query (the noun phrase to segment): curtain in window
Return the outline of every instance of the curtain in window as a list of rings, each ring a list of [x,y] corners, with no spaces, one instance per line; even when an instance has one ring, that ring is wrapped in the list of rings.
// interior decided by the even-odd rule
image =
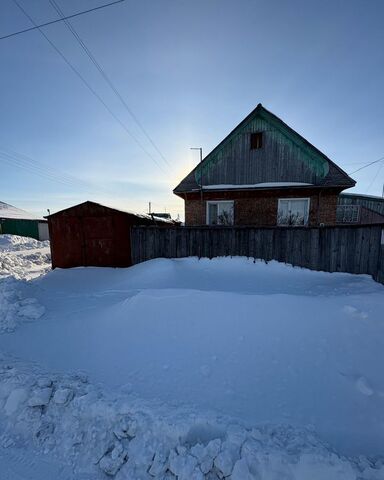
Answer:
[[[233,206],[233,202],[220,202],[216,203],[208,203],[208,223],[211,225],[233,225],[234,217]]]
[[[281,225],[294,225],[292,226],[306,225],[308,220],[308,203],[309,203],[307,199],[303,199],[297,200],[294,199],[290,200],[279,200],[278,219],[278,224]]]
[[[218,204],[210,203],[208,205],[208,223],[212,225],[216,225],[217,224],[218,210]]]

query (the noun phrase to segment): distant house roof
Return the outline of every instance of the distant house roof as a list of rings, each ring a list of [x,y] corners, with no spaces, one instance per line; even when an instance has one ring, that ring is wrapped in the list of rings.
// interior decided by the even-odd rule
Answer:
[[[30,213],[16,207],[12,205],[0,201],[0,219],[8,219],[31,220],[39,220],[43,221],[43,219],[36,216]]]
[[[160,218],[167,219],[171,219],[171,214],[166,212],[162,212],[164,213],[153,213],[149,214],[149,215]]]
[[[284,178],[290,175],[282,176],[275,172],[275,178],[260,178],[257,169],[251,168],[247,170],[245,182],[239,181],[239,176],[236,170],[236,163],[243,154],[237,152],[228,155],[224,149],[230,149],[232,143],[245,133],[253,133],[249,128],[251,123],[259,120],[271,130],[278,132],[301,152],[303,152],[302,158],[308,160],[308,169],[314,165],[323,174],[317,175],[316,180],[309,183],[314,187],[335,187],[348,188],[353,187],[356,183],[352,178],[324,154],[275,115],[266,109],[259,103],[256,108],[219,143],[180,183],[174,190],[175,194],[197,191],[201,189],[201,183],[203,183],[203,189],[222,190],[224,186],[231,186],[231,189],[270,188],[303,188],[309,182],[305,179]],[[210,165],[220,164],[232,162],[235,166],[226,169],[225,181],[213,181],[208,178],[205,172],[209,172]]]

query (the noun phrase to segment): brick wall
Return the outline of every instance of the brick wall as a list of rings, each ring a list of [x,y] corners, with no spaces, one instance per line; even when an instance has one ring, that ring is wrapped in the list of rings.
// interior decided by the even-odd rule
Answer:
[[[321,223],[328,225],[336,224],[336,211],[338,203],[338,193],[321,193],[320,198],[319,218],[318,222],[312,225],[317,225]]]
[[[205,202],[202,203],[201,198],[185,199],[185,225],[202,225],[206,224],[206,214],[204,210]]]
[[[280,190],[270,190],[241,192],[237,191],[217,192],[204,192],[203,203],[199,193],[189,194],[185,195],[185,222],[186,226],[202,225],[206,224],[206,200],[234,200],[234,225],[276,226],[277,220],[278,198],[310,198],[309,226],[315,226],[321,223],[328,225],[332,225],[336,223],[336,210],[338,199],[339,191],[325,190],[302,189],[298,192],[290,189]]]

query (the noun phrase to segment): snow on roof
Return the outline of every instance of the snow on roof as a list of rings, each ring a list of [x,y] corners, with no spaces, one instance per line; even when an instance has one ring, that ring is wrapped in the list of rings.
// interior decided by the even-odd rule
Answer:
[[[100,204],[96,202],[92,202],[92,203],[96,203],[101,206],[105,206],[106,207],[123,213],[127,213],[131,215],[133,215],[140,218],[144,218],[150,220],[159,221],[157,222],[168,223],[172,224],[175,222],[170,218],[166,218],[160,217],[155,214],[149,214],[139,213],[134,211],[118,208],[106,205]]]
[[[310,183],[294,182],[262,182],[264,183],[248,184],[227,184],[207,185],[203,186],[203,190],[216,190],[239,189],[243,189],[264,188],[272,188],[287,187],[310,186],[314,185]]]
[[[384,197],[377,196],[373,195],[364,194],[355,192],[343,192],[339,195],[343,196],[354,197],[362,197],[376,201],[384,202]]]
[[[9,219],[32,220],[44,220],[30,213],[25,211],[6,203],[0,201],[0,219]]]
[[[167,219],[159,217],[153,214],[145,214],[136,212],[129,210],[114,207],[114,206],[102,204],[92,201],[87,201],[80,204],[75,205],[71,207],[66,208],[47,216],[46,218],[53,216],[65,211],[79,206],[84,204],[89,203],[120,212],[135,216],[141,218],[149,220],[153,220],[158,222],[165,223],[174,224],[174,221],[171,219]]]

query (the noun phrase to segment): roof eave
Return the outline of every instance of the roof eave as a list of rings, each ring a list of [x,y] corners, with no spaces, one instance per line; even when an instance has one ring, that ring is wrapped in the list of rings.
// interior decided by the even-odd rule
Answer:
[[[197,189],[179,190],[180,191],[173,190],[173,193],[181,197],[186,194],[193,193],[197,193],[203,191],[204,193],[209,192],[228,192],[251,191],[279,190],[286,190],[321,189],[343,189],[351,188],[355,185],[303,185],[297,186],[290,185],[292,186],[280,186],[258,187],[234,188],[227,189],[229,188],[206,189],[196,188]]]

